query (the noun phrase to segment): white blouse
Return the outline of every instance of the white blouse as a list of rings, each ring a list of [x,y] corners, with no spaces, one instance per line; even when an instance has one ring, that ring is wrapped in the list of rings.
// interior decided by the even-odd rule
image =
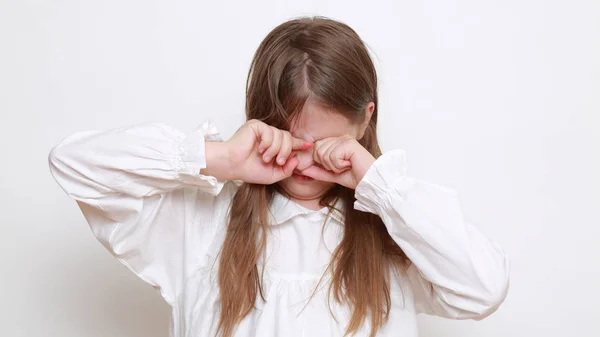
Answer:
[[[116,258],[140,278],[154,287],[172,307],[170,337],[213,337],[218,323],[220,302],[216,276],[217,256],[223,242],[229,204],[241,181],[218,181],[215,177],[199,174],[206,164],[204,150],[205,141],[222,141],[214,125],[209,119],[188,135],[161,123],[149,123],[103,131],[78,132],[64,139],[52,149],[49,155],[50,170],[56,180],[69,196],[76,200],[95,236]],[[378,336],[417,337],[416,314],[423,313],[455,319],[482,319],[495,311],[505,298],[509,283],[509,263],[504,251],[463,218],[459,201],[454,190],[417,179],[406,174],[405,151],[394,150],[385,153],[376,160],[356,188],[354,209],[379,214],[393,238],[412,262],[405,275],[393,275],[390,286],[392,306],[387,324],[379,329]],[[327,219],[327,209],[310,210],[277,193],[270,207],[272,217],[265,258],[259,265],[265,269],[263,284],[266,303],[258,297],[255,309],[239,324],[234,333],[235,337],[312,336],[343,336],[350,312],[346,306],[327,299],[328,282],[322,282],[313,298],[309,299],[343,234],[343,215],[337,212]],[[356,336],[369,336],[370,325],[367,319]]]

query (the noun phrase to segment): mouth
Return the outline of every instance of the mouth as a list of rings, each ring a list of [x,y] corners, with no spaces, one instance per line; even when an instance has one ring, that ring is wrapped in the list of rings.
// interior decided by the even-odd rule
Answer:
[[[292,175],[292,179],[293,177],[296,181],[303,182],[309,182],[315,179],[312,178],[304,175],[303,175],[295,171],[294,171]]]

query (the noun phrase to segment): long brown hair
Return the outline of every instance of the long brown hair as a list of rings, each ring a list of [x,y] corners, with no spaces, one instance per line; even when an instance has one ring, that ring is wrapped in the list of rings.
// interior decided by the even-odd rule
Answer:
[[[277,128],[289,130],[291,120],[298,115],[309,98],[326,108],[342,114],[354,122],[364,122],[366,105],[371,101],[376,104],[364,136],[359,142],[376,158],[381,155],[376,133],[378,104],[376,70],[364,43],[354,30],[344,23],[320,16],[295,18],[281,24],[272,30],[260,44],[252,60],[246,83],[246,120],[258,119]],[[391,305],[390,296],[390,266],[398,270],[407,264],[407,258],[398,245],[393,241],[381,219],[376,215],[355,210],[353,206],[355,199],[353,190],[337,185],[320,201],[322,206],[332,208],[335,201],[340,197],[345,206],[344,234],[341,242],[334,252],[328,271],[332,275],[329,293],[337,302],[349,305],[352,313],[345,335],[356,333],[370,313],[371,336],[375,335],[380,326],[387,321]],[[258,295],[265,301],[261,286],[261,274],[257,265],[266,245],[268,229],[268,208],[277,189],[277,185],[261,185],[244,183],[239,188],[232,201],[226,235],[220,256],[218,275],[221,309],[218,331],[225,337],[231,337],[235,327],[253,308]]]

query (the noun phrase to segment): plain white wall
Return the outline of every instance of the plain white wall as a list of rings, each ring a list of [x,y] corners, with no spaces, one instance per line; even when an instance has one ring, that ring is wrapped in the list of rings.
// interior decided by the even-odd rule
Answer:
[[[188,132],[207,118],[213,118],[227,139],[243,121],[245,79],[252,55],[261,40],[276,25],[293,16],[321,14],[350,24],[371,47],[380,76],[380,132],[383,149],[406,148],[410,174],[455,188],[462,197],[463,210],[485,233],[506,248],[512,260],[511,288],[506,301],[496,314],[482,321],[452,321],[429,317],[420,317],[421,336],[484,337],[517,336],[599,336],[600,271],[599,166],[600,121],[600,1],[471,0],[377,1],[239,1],[232,3],[177,1],[0,1],[0,187],[0,336],[166,336],[169,311],[156,292],[112,258],[94,238],[75,203],[65,195],[48,173],[47,156],[51,146],[75,131],[110,128],[150,121],[162,121]]]

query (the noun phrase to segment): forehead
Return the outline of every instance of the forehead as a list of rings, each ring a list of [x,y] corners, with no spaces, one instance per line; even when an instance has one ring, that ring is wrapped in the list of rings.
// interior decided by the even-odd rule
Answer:
[[[330,137],[335,137],[354,133],[355,126],[343,115],[332,110],[324,108],[316,104],[312,101],[308,100],[299,114],[292,123],[290,127],[290,131],[294,136],[305,139],[310,138],[314,140]]]

